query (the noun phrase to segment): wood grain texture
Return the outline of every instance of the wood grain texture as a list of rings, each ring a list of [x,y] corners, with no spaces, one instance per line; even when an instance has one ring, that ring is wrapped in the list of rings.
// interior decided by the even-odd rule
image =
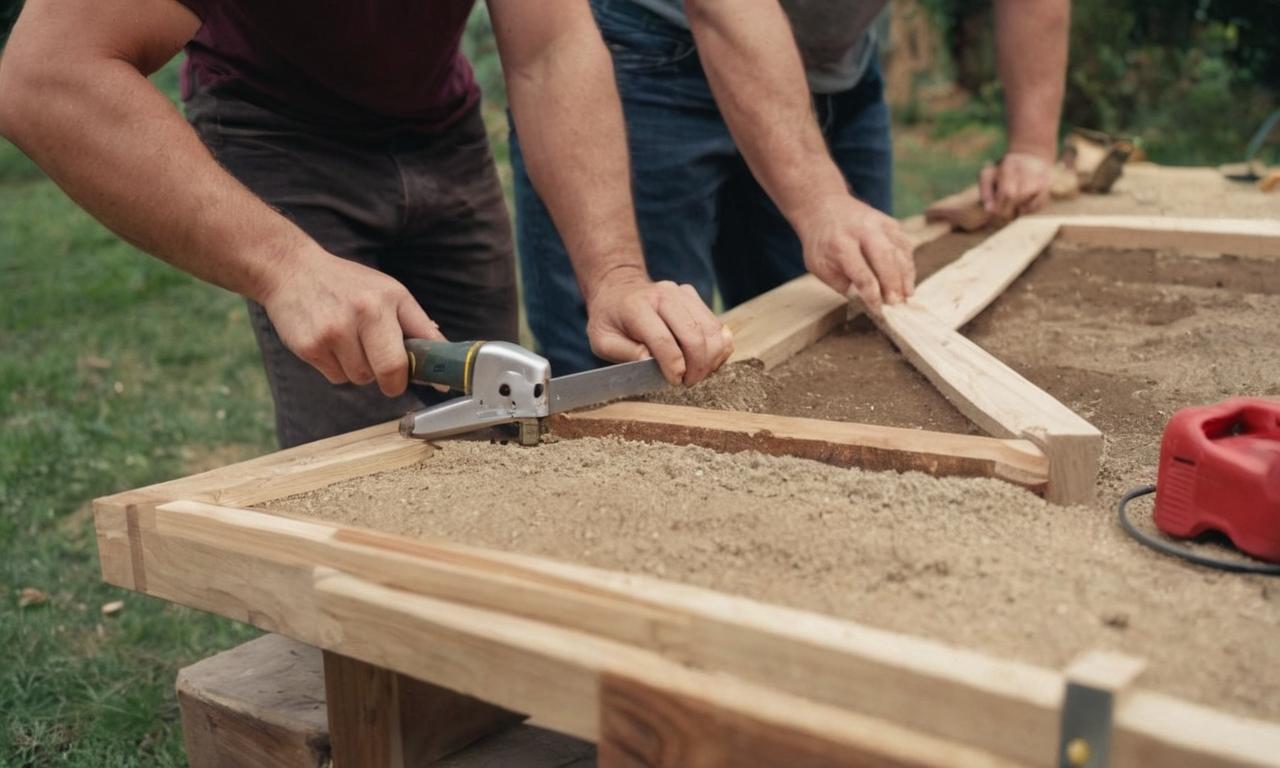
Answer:
[[[564,437],[610,436],[683,445],[697,445],[722,452],[757,451],[771,455],[800,457],[843,467],[858,467],[871,470],[917,471],[939,476],[996,477],[1041,493],[1047,485],[1049,468],[1045,455],[1031,442],[764,414],[712,410],[683,406],[638,402],[620,402],[594,410],[558,415],[553,422],[553,432]]]
[[[270,627],[286,627],[298,639],[533,715],[535,721],[584,738],[598,737],[599,713],[595,698],[603,673],[618,674],[675,692],[712,692],[730,709],[770,699],[784,712],[814,711],[804,717],[874,718],[950,743],[956,742],[1020,763],[1048,765],[1055,751],[1060,702],[1065,679],[1061,673],[826,617],[657,580],[529,557],[412,539],[206,504],[176,502],[141,520],[150,589],[189,605]],[[1117,750],[1130,764],[1271,765],[1280,755],[1280,726],[1237,718],[1146,691],[1135,691],[1118,714]]]
[[[773,368],[809,346],[846,321],[849,313],[848,300],[827,286],[814,275],[806,274],[744,303],[725,313],[721,319],[733,333],[735,349],[728,363],[754,359],[762,362],[766,370]]]
[[[601,679],[599,768],[824,768],[839,766],[874,768],[923,768],[927,766],[1011,766],[1015,764],[959,744],[947,742],[879,720],[840,714],[834,717],[824,708],[782,696],[746,698],[733,682],[695,691],[672,686],[657,687],[623,674],[605,673]],[[726,696],[735,696],[734,703],[726,707]]]
[[[766,370],[773,368],[809,346],[849,319],[850,311],[848,299],[825,285],[815,276],[806,274],[744,303],[723,314],[721,319],[734,335],[735,350],[729,363],[755,359],[762,362]],[[922,216],[916,216],[902,221],[903,231],[917,248],[950,232],[950,224],[926,222]]]
[[[1046,499],[1061,504],[1084,504],[1092,500],[1103,443],[1101,433],[1081,417],[963,336],[949,328],[949,323],[935,316],[917,298],[905,304],[887,307],[877,322],[904,355],[958,410],[989,434],[1025,438],[1040,447],[1049,459],[1050,476]]]
[[[161,504],[180,499],[246,506],[314,489],[362,475],[399,468],[428,458],[436,450],[428,442],[400,437],[397,422],[390,422],[292,448],[195,475],[96,499],[92,503],[103,579],[116,586],[146,592],[142,547],[135,545],[138,518]]]
[[[1243,219],[1181,218],[1150,216],[1046,216],[1029,219],[1055,222],[1059,228],[1059,237],[1066,241],[1097,248],[1128,249],[1155,249],[1198,252],[1267,258],[1280,258],[1280,201],[1276,203],[1276,219]]]
[[[989,305],[1027,268],[1055,237],[1058,227],[1057,221],[1026,218],[1018,220],[996,233],[920,284],[913,298],[913,302],[928,309],[950,329],[959,329]]]
[[[329,759],[329,741],[318,650],[279,635],[268,634],[179,670],[175,683],[187,756],[191,768],[237,768],[241,766],[259,766],[263,768],[323,768]]]
[[[336,653],[325,651],[323,663],[330,743],[334,768],[410,768],[427,765],[468,745],[483,737],[518,724],[524,717],[471,697]]]

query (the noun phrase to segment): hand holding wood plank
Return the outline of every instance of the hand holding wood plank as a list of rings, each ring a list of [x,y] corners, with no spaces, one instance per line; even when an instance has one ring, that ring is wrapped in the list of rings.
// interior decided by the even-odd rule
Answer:
[[[915,274],[912,242],[904,233],[899,222],[845,193],[815,205],[806,217],[798,219],[796,229],[803,243],[805,264],[808,270],[841,294],[859,297],[872,312],[878,312],[883,303],[897,304],[914,294]]]

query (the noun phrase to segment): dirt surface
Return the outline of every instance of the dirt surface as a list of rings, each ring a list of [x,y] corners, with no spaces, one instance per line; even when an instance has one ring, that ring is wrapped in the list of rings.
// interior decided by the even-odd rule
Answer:
[[[1147,251],[1086,251],[1056,245],[966,330],[966,334],[1102,429],[1106,446],[1096,506],[1061,509],[1004,483],[844,470],[802,460],[592,439],[565,441],[530,450],[471,442],[452,442],[422,466],[364,478],[270,505],[270,509],[389,531],[525,552],[651,575],[828,614],[1002,656],[1060,668],[1095,647],[1124,651],[1150,660],[1141,685],[1254,718],[1280,719],[1280,579],[1207,571],[1136,546],[1115,524],[1111,505],[1125,488],[1153,481],[1161,431],[1175,409],[1241,394],[1280,396],[1280,260],[1193,256]],[[770,372],[740,365],[683,403],[952,431],[972,429],[869,325],[854,323]],[[919,252],[933,269],[973,244],[954,235]],[[1173,203],[1158,194],[1147,210],[1100,209],[1104,213],[1166,213]],[[1150,502],[1135,505],[1148,529]],[[1249,215],[1205,209],[1193,215]]]
[[[1029,493],[995,480],[964,480],[846,470],[797,459],[585,438],[525,449],[478,442],[452,442],[420,466],[359,479],[269,505],[275,511],[405,534],[523,552],[648,574],[780,604],[790,605],[1058,668],[1089,648],[1112,648],[1144,656],[1152,662],[1143,682],[1156,689],[1256,717],[1280,719],[1280,586],[1277,582],[1194,569],[1133,546],[1106,514],[1052,507]]]

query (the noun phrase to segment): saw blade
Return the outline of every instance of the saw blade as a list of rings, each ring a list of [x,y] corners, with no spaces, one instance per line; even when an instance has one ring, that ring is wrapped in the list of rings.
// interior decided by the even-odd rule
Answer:
[[[553,414],[616,400],[650,393],[665,388],[668,384],[656,360],[652,358],[633,362],[613,365],[588,371],[552,378],[549,387],[549,411]]]

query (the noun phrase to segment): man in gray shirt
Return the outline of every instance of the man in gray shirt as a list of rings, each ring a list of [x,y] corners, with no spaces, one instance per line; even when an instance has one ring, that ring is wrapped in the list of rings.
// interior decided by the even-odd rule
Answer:
[[[593,0],[591,6],[611,53],[627,120],[637,216],[649,270],[655,279],[691,285],[708,302],[716,290],[729,308],[809,270],[840,293],[857,294],[871,310],[910,297],[915,279],[911,246],[891,216],[892,152],[873,24],[886,0]],[[1011,216],[1034,211],[1047,201],[1065,77],[1070,0],[994,0],[999,75],[1005,88],[1009,151],[981,174],[980,187],[987,208]],[[585,304],[552,221],[528,180],[519,136],[513,134],[518,249],[530,326],[557,374],[594,367],[600,362],[587,340]]]

